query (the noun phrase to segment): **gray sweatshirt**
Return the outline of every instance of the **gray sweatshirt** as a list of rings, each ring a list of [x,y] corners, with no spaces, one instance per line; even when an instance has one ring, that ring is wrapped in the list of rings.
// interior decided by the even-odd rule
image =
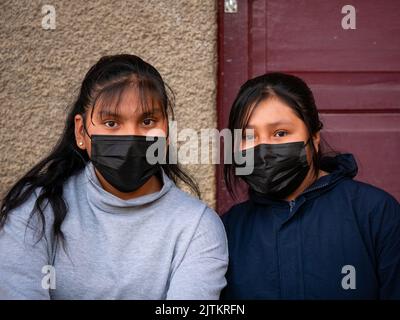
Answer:
[[[123,200],[110,194],[102,188],[95,174],[93,165],[90,161],[83,171],[69,178],[64,187],[64,197],[69,209],[62,226],[66,241],[66,252],[60,245],[56,246],[51,235],[52,216],[50,205],[45,208],[46,224],[45,237],[37,242],[38,220],[34,217],[27,229],[27,222],[38,192],[22,205],[11,212],[5,226],[0,232],[0,299],[218,299],[220,292],[226,284],[225,275],[228,262],[227,242],[223,224],[216,213],[199,200],[182,191],[163,173],[163,188],[158,192],[128,200]]]

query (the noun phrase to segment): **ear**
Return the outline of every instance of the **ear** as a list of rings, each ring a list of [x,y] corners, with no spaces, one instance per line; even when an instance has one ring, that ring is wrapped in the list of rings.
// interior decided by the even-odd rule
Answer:
[[[319,151],[320,139],[320,131],[319,131],[313,135],[312,140],[314,147],[317,153]]]
[[[74,118],[75,130],[74,130],[76,142],[77,145],[80,149],[85,150],[86,148],[85,144],[84,127],[84,120],[82,116],[83,115],[77,114]]]

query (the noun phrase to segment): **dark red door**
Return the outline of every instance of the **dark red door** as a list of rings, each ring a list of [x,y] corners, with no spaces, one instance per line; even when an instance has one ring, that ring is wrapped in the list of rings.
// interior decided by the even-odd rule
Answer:
[[[290,1],[272,0],[237,1],[237,12],[231,13],[224,12],[225,0],[219,0],[219,57],[218,120],[219,130],[226,127],[231,105],[240,85],[249,78],[271,71],[279,71],[291,73],[302,77],[310,86],[314,93],[324,126],[323,136],[334,149],[341,152],[350,152],[354,154],[359,166],[358,180],[367,182],[384,189],[400,200],[400,15],[400,1],[396,0],[375,1],[359,0],[352,0],[351,4],[355,10],[355,29],[343,29],[341,20],[351,18],[348,11],[342,13],[342,9],[350,1],[288,0]],[[219,213],[225,212],[233,203],[223,184],[221,165],[217,171],[217,208]]]

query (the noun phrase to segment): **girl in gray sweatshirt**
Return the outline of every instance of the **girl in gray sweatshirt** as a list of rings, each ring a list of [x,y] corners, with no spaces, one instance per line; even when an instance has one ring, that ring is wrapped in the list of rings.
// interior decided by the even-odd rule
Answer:
[[[169,163],[168,115],[172,112],[172,104],[163,81],[156,69],[135,55],[115,55],[101,58],[86,74],[79,95],[68,116],[64,133],[51,153],[36,165],[13,186],[2,201],[0,215],[0,299],[218,299],[221,291],[226,285],[225,275],[228,261],[225,230],[218,215],[199,200],[176,187],[175,182],[181,180],[198,193],[197,185],[177,164]],[[156,145],[160,146],[152,157],[159,161],[149,161],[149,150]]]

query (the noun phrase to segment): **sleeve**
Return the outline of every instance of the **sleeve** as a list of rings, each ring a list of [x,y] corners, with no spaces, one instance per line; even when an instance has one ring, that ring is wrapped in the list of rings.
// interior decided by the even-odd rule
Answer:
[[[0,300],[30,299],[35,300],[50,299],[49,291],[46,287],[46,282],[43,281],[47,274],[41,272],[47,268],[49,263],[46,241],[44,237],[38,241],[38,234],[28,223],[29,213],[23,212],[25,205],[10,211],[5,224],[0,231]]]
[[[376,253],[378,264],[378,275],[380,286],[380,299],[400,299],[400,205],[393,197],[388,196],[387,200],[383,201],[382,213],[378,216],[382,217],[379,222],[379,230],[377,238]]]
[[[227,269],[228,261],[228,252],[226,234],[220,217],[212,210],[207,208],[203,214],[186,252],[181,262],[172,275],[167,295],[167,300],[215,300],[219,299],[220,293],[226,284],[225,274]]]

